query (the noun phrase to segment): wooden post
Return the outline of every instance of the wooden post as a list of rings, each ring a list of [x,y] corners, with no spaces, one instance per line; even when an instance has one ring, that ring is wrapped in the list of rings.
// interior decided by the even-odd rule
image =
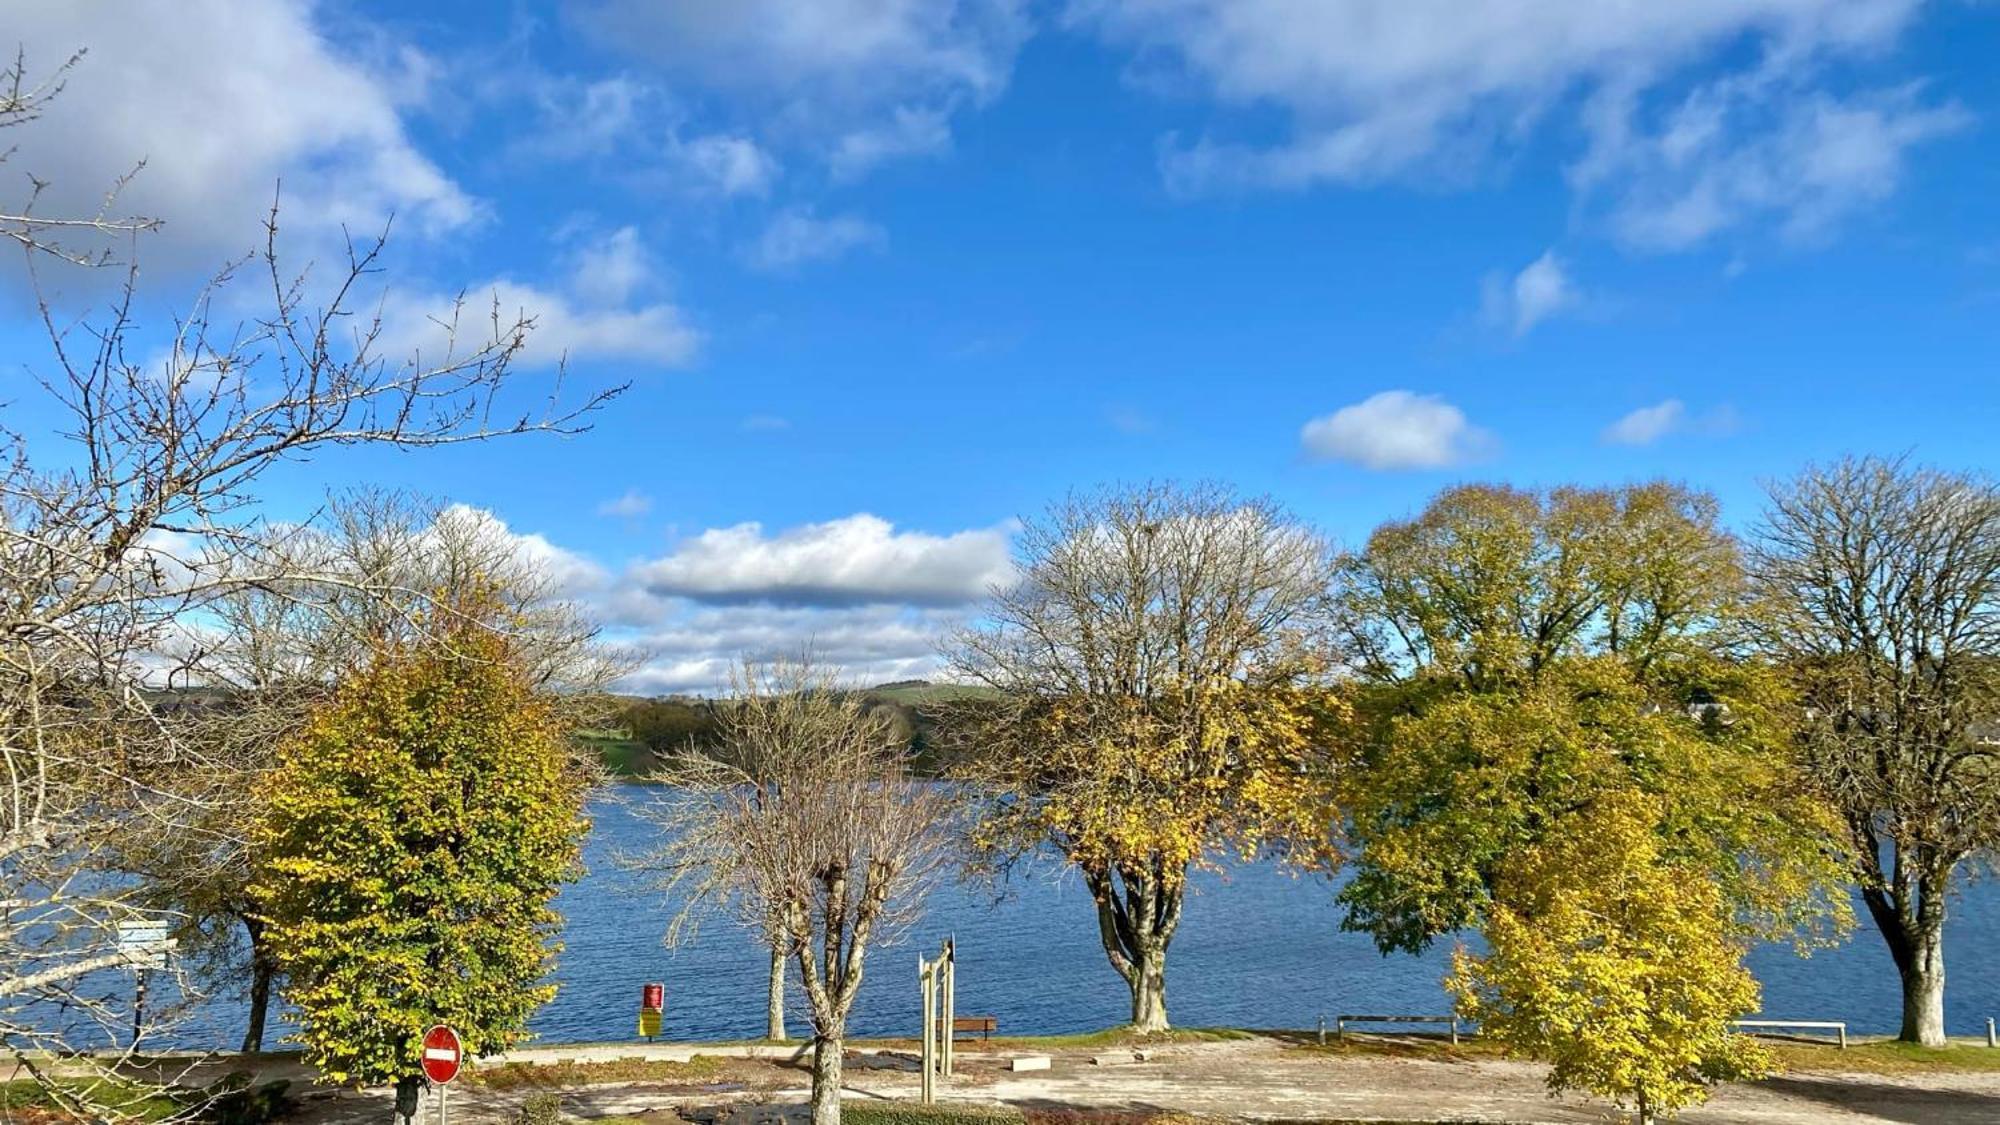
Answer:
[[[920,980],[922,1000],[922,1042],[920,1052],[920,1103],[927,1105],[934,1101],[934,1045],[936,1008],[935,999],[935,968],[920,957]]]

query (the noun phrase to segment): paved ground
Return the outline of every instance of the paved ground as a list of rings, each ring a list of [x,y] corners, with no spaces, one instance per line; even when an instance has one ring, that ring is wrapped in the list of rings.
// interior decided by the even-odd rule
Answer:
[[[1008,1104],[1023,1108],[1173,1111],[1238,1118],[1467,1122],[1566,1125],[1626,1120],[1603,1101],[1547,1096],[1541,1066],[1496,1059],[1329,1055],[1267,1037],[1238,1041],[1176,1045],[1150,1050],[1142,1063],[1128,1050],[1054,1052],[1050,1071],[1015,1073],[1004,1070],[1004,1054],[961,1053],[959,1074],[942,1093],[950,1100]],[[1811,1073],[1725,1088],[1706,1106],[1683,1113],[1685,1125],[1850,1125],[1863,1122],[1917,1125],[1993,1125],[2000,1122],[2000,1072],[1895,1077]],[[719,1073],[693,1086],[631,1083],[565,1091],[565,1111],[579,1117],[638,1116],[669,1123],[691,1108],[724,1103],[799,1103],[805,1098],[807,1077],[803,1069],[769,1057],[731,1059]],[[913,1099],[918,1091],[914,1059],[893,1052],[851,1055],[847,1097]],[[334,1125],[387,1119],[387,1091],[317,1099],[301,1117],[302,1125]],[[509,1120],[523,1095],[457,1087],[451,1097],[453,1125]],[[534,1051],[533,1056],[588,1057],[585,1051]],[[604,1054],[630,1057],[633,1048],[612,1047]]]

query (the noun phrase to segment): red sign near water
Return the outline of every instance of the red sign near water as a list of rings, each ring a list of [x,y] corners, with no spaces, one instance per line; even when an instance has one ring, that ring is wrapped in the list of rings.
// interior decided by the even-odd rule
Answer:
[[[425,1074],[433,1082],[441,1085],[450,1083],[459,1073],[462,1055],[460,1040],[455,1031],[444,1025],[435,1025],[427,1032],[423,1041],[421,1062]]]

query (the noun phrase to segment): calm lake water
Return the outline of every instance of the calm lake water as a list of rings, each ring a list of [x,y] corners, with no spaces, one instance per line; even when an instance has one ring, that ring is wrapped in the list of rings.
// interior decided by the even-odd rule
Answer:
[[[1263,864],[1197,876],[1167,967],[1169,1012],[1177,1025],[1304,1029],[1339,1012],[1445,1013],[1450,1007],[1439,982],[1448,965],[1448,942],[1422,957],[1381,956],[1364,936],[1341,932],[1333,885]],[[586,854],[592,873],[563,892],[558,904],[568,922],[555,999],[532,1025],[545,1043],[633,1038],[641,983],[660,980],[666,987],[665,1037],[691,1041],[762,1035],[766,957],[744,931],[722,918],[704,923],[693,942],[675,950],[662,945],[667,909],[614,859],[644,847],[652,828],[615,803],[599,806]],[[959,1013],[996,1016],[1004,1033],[1060,1033],[1105,1028],[1129,1017],[1128,995],[1097,944],[1093,907],[1079,880],[1046,875],[1013,881],[997,903],[993,889],[943,885],[930,897],[923,917],[895,945],[873,947],[850,1031],[859,1035],[914,1034],[919,1022],[915,957],[933,953],[945,935],[957,935]],[[1771,1018],[1842,1019],[1861,1032],[1894,1032],[1900,1004],[1894,967],[1875,932],[1864,922],[1845,945],[1800,959],[1788,947],[1757,950],[1751,964],[1764,985],[1764,1014]],[[2000,889],[1990,882],[1971,885],[1953,904],[1947,930],[1947,1029],[1955,1034],[1982,1034],[1987,1016],[2000,1016],[2000,958],[1989,952],[2000,937]],[[242,1031],[239,1006],[217,1004],[179,1033],[232,1047]],[[794,996],[790,1026],[796,1036],[804,1026],[802,1000]]]

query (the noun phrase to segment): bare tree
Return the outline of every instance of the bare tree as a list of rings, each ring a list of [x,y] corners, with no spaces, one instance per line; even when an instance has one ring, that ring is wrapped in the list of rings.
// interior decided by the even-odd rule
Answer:
[[[53,351],[32,378],[62,417],[45,467],[31,463],[26,440],[5,433],[13,455],[0,470],[0,845],[0,895],[13,904],[0,926],[0,1038],[23,1066],[39,1067],[47,1049],[104,1044],[126,1016],[78,987],[93,972],[130,963],[114,944],[115,923],[146,913],[131,896],[96,877],[123,836],[140,825],[193,824],[206,798],[164,783],[204,767],[204,714],[170,692],[181,672],[173,658],[222,598],[247,589],[279,591],[353,581],[259,554],[267,530],[256,522],[256,486],[265,472],[289,460],[357,444],[425,449],[515,434],[574,432],[617,388],[562,406],[557,377],[545,396],[520,403],[512,367],[534,323],[525,315],[448,320],[440,354],[405,358],[380,355],[381,313],[356,315],[357,289],[378,266],[381,240],[356,247],[326,289],[280,267],[275,206],[256,270],[225,269],[166,334],[147,332],[135,314],[136,271],[104,317],[68,324],[39,301]],[[36,217],[30,206],[0,217],[0,229],[22,247],[29,263],[97,261],[62,242],[62,233],[107,222]],[[54,86],[30,87],[14,67],[12,101],[0,100],[0,125],[23,125]],[[246,324],[212,319],[224,292],[233,306],[251,276],[263,277],[264,313]],[[90,1013],[100,1028],[78,1030],[77,1012]]]
[[[1017,539],[1019,583],[994,593],[984,620],[958,637],[952,655],[959,674],[994,690],[957,708],[944,727],[964,746],[959,771],[994,797],[978,841],[1005,860],[1052,845],[1079,870],[1095,901],[1104,953],[1132,991],[1132,1027],[1143,1032],[1167,1029],[1164,964],[1180,920],[1188,870],[1219,850],[1251,853],[1269,844],[1290,843],[1300,861],[1331,859],[1325,840],[1332,761],[1319,723],[1326,700],[1310,689],[1324,666],[1319,654],[1332,553],[1324,538],[1268,501],[1242,499],[1220,487],[1156,485],[1070,498],[1025,524]]]
[[[1901,1039],[1944,1046],[1942,933],[1955,870],[1971,855],[2000,843],[2000,491],[1985,477],[1918,468],[1897,460],[1866,458],[1810,469],[1774,488],[1751,562],[1766,613],[1766,641],[1803,696],[1806,760],[1843,814],[1851,835],[1850,858],[1865,902],[1900,972],[1903,995]]]
[[[660,874],[662,887],[680,903],[669,937],[679,941],[708,905],[721,904],[754,933],[775,939],[796,965],[808,1001],[813,1032],[812,1115],[815,1125],[838,1125],[845,1024],[861,986],[866,951],[913,918],[946,858],[953,828],[954,799],[950,788],[907,776],[908,743],[882,713],[805,658],[763,664],[745,663],[734,676],[734,700],[720,710],[724,730],[714,753],[685,753],[669,760],[657,777],[673,788],[641,812],[660,827],[663,843],[640,863]]]

